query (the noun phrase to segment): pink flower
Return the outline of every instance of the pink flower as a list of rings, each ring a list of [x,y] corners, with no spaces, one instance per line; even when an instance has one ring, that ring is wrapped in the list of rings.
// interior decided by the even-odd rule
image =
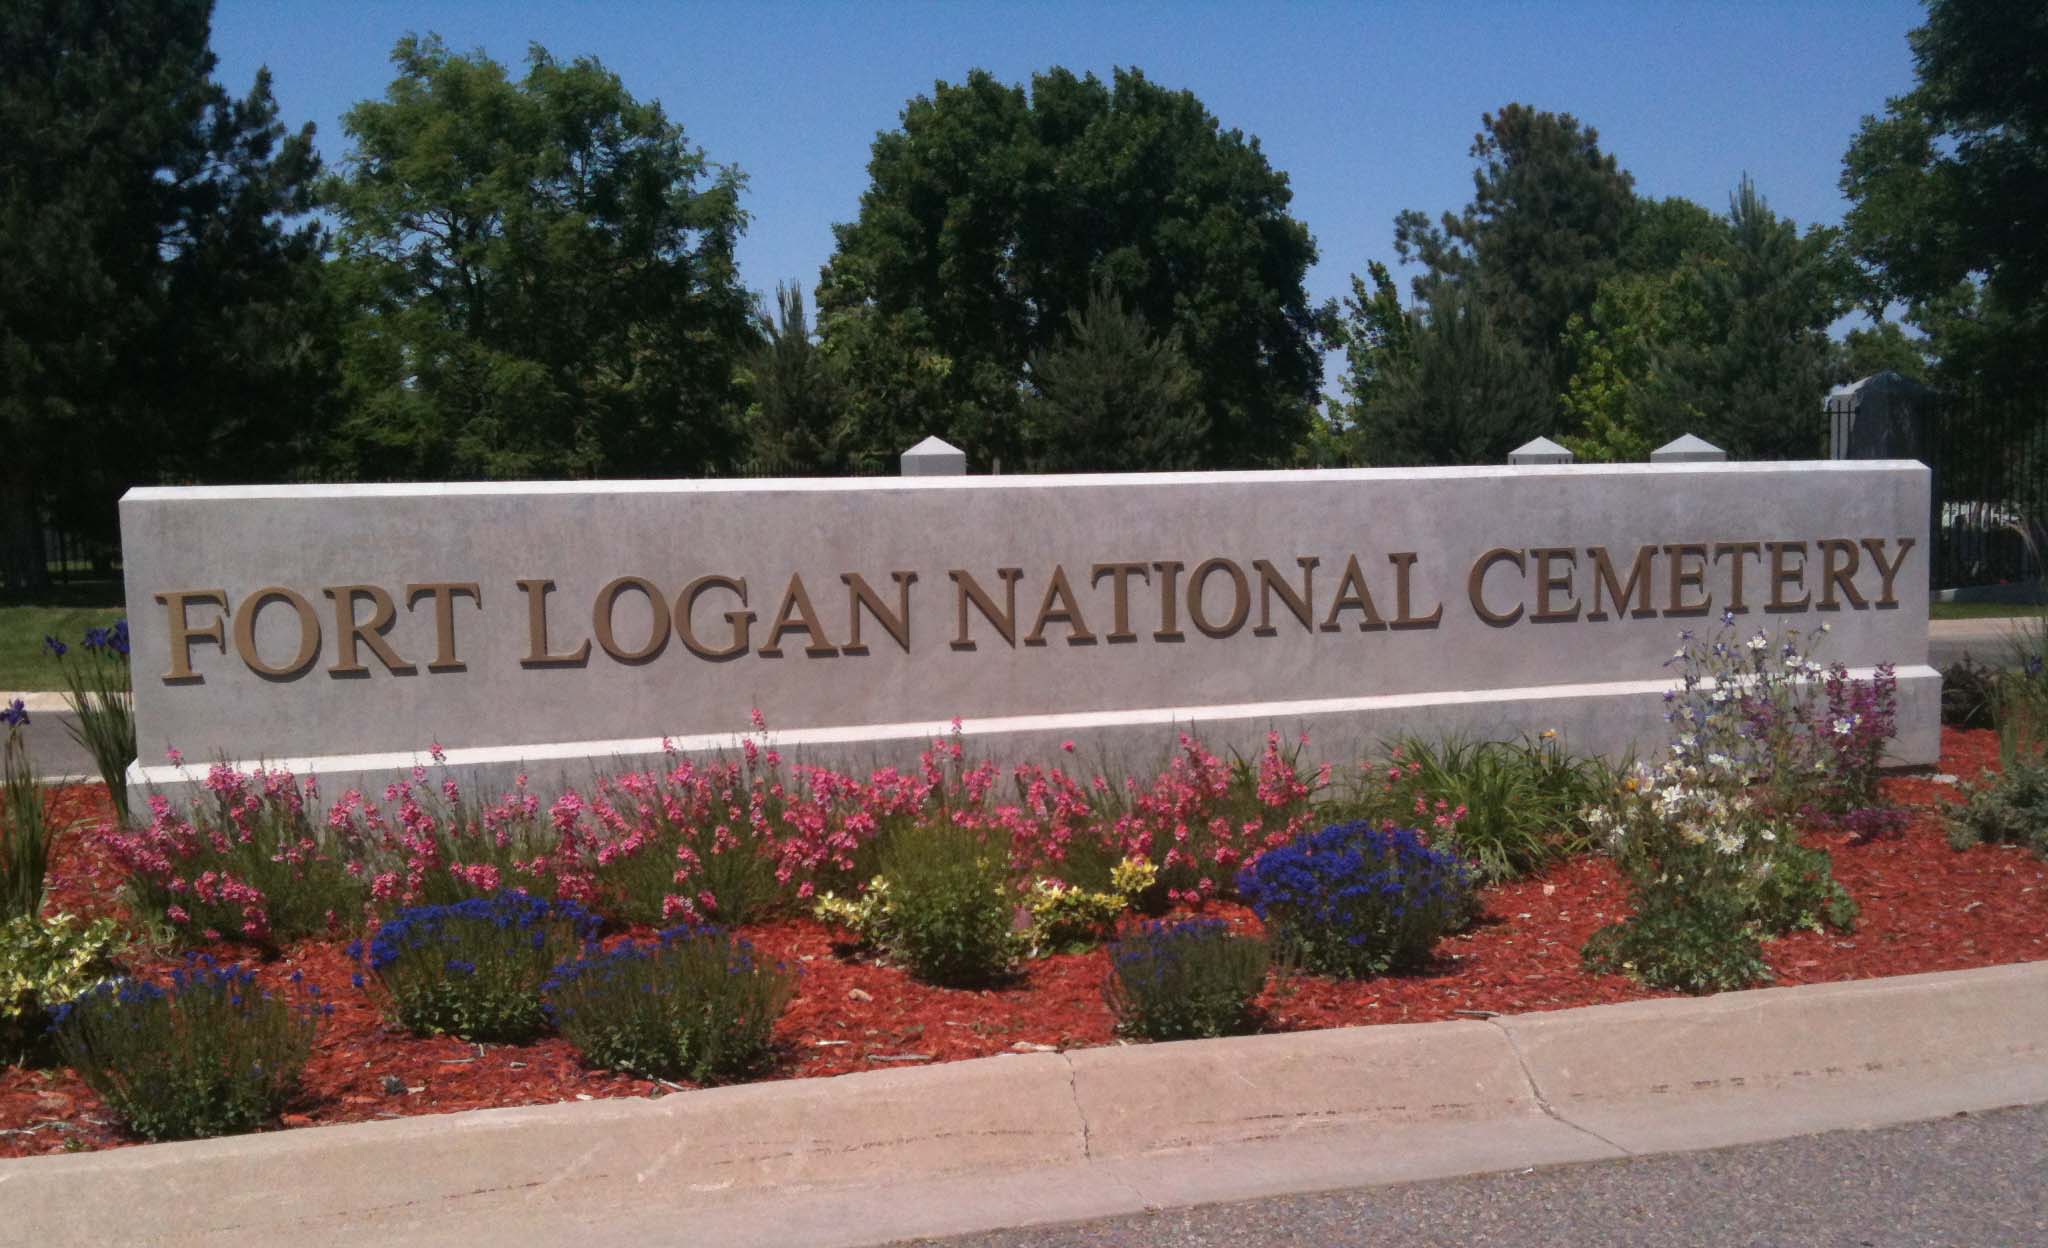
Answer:
[[[183,762],[183,756],[181,751],[174,747],[166,747],[165,756],[168,762],[174,766],[180,766]]]
[[[1076,752],[1076,743],[1071,740],[1066,740],[1061,745],[1061,750],[1070,754]]]

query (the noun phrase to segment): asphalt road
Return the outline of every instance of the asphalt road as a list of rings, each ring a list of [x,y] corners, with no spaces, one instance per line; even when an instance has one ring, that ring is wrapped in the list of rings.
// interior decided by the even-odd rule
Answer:
[[[1427,1245],[1539,1245],[1572,1248],[1674,1248],[1681,1245],[1824,1246],[1831,1248],[2048,1245],[2048,1104],[1868,1131],[1839,1132],[1745,1147],[1473,1178],[1272,1199],[953,1239],[913,1241],[934,1248],[1404,1248]]]

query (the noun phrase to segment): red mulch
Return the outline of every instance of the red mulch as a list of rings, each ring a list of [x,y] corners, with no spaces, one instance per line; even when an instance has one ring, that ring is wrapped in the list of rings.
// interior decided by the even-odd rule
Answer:
[[[984,1056],[1037,1046],[1080,1047],[1114,1042],[1113,1022],[1102,995],[1106,955],[1099,951],[1033,961],[1015,986],[993,991],[946,990],[917,984],[897,969],[849,957],[818,923],[796,918],[748,930],[759,951],[801,971],[798,994],[776,1032],[782,1053],[772,1078],[808,1077]],[[1796,933],[1766,946],[1780,984],[1810,983],[2048,959],[2048,863],[2016,848],[1979,847],[1959,854],[1948,847],[1937,811],[1957,790],[1921,777],[1885,780],[1889,798],[1913,812],[1903,834],[1864,845],[1831,839],[1836,875],[1863,907],[1854,933]],[[1483,918],[1470,931],[1445,941],[1438,963],[1425,973],[1355,982],[1300,976],[1274,989],[1264,1002],[1271,1031],[1443,1019],[1462,1011],[1528,1012],[1660,996],[1622,977],[1590,975],[1580,967],[1580,948],[1594,929],[1626,913],[1625,889],[1606,860],[1585,858],[1486,893]],[[337,1007],[322,1025],[301,1098],[284,1120],[290,1126],[580,1099],[665,1094],[667,1087],[585,1067],[566,1041],[546,1040],[523,1046],[479,1046],[448,1038],[418,1039],[386,1027],[369,998],[349,985],[352,968],[339,941],[308,941],[287,949],[260,972],[281,993],[296,969]],[[129,1144],[90,1091],[68,1070],[0,1069],[0,1157]],[[104,914],[120,878],[83,835],[84,826],[104,816],[104,791],[83,785],[60,793],[53,809],[74,828],[61,838],[50,875],[54,909]],[[1996,762],[1994,734],[1943,730],[1943,767],[1967,780]],[[1214,910],[1249,926],[1257,922],[1237,906]],[[224,946],[214,952],[225,961],[245,952]],[[404,1091],[384,1090],[394,1075]]]

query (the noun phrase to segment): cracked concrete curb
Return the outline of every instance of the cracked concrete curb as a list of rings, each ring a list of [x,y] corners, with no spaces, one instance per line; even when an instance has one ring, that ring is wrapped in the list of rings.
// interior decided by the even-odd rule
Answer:
[[[0,1225],[36,1244],[358,1242],[373,1234],[408,1243],[638,1242],[853,1245],[1223,1200],[1697,1148],[2048,1100],[2048,962],[1977,970],[1461,1021],[997,1057],[938,1066],[700,1091],[649,1101],[609,1101],[453,1114],[0,1163]]]

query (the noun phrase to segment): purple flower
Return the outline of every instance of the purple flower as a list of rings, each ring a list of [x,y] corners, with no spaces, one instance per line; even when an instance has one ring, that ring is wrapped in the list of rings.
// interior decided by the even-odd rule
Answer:
[[[114,652],[124,658],[130,655],[130,635],[128,621],[122,617],[106,635],[106,643]]]
[[[0,708],[0,724],[4,724],[11,728],[28,724],[30,719],[23,700],[18,698]]]
[[[68,646],[54,636],[46,635],[44,641],[44,647],[53,657],[62,658],[68,653]]]

